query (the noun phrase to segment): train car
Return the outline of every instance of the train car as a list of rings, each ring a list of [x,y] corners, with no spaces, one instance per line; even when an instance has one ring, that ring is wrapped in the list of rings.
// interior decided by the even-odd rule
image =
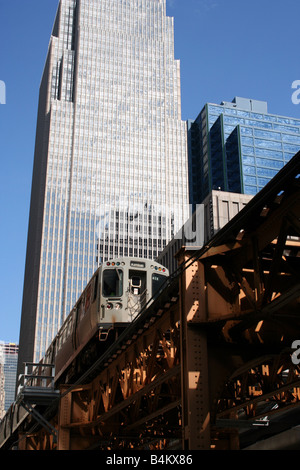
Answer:
[[[61,383],[69,383],[93,363],[96,358],[104,352],[110,342],[114,341],[120,330],[124,330],[135,318],[144,306],[152,301],[158,295],[169,275],[168,270],[163,266],[151,260],[135,258],[121,258],[113,260],[109,260],[99,267],[92,277],[40,362],[40,365],[54,364],[56,373],[54,381],[56,387]],[[26,419],[28,413],[17,398],[0,422],[0,447],[6,443],[11,441],[21,422]],[[38,378],[39,368],[35,370]]]
[[[64,379],[68,381],[85,370],[100,353],[104,347],[103,342],[113,341],[118,333],[131,323],[147,302],[154,298],[169,275],[168,269],[152,260],[136,258],[120,258],[110,260],[101,265],[94,274],[63,324],[57,335],[48,349],[43,360],[44,363],[55,363],[56,381],[64,374]]]

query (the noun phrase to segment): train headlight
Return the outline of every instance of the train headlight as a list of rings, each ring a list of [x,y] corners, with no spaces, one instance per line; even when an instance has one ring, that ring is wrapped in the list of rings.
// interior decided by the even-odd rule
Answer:
[[[122,304],[120,303],[116,303],[115,306],[116,309],[119,310],[122,308]]]

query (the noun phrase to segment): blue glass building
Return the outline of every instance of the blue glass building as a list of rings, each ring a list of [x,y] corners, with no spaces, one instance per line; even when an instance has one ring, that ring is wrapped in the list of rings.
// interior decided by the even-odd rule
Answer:
[[[284,165],[288,161],[300,150],[300,119],[291,118],[268,113],[266,102],[237,97],[231,102],[223,102],[219,105],[209,103],[205,105],[195,121],[188,121],[189,175],[189,186],[190,202],[194,204],[201,203],[206,196],[214,189],[245,194],[254,195],[262,189]]]

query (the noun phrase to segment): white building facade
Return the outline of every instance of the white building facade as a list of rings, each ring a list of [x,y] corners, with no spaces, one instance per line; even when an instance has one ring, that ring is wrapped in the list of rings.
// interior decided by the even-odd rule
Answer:
[[[13,343],[4,342],[0,340],[0,419],[4,416],[6,412],[14,401],[15,397],[16,382],[17,374],[18,352],[18,344]]]

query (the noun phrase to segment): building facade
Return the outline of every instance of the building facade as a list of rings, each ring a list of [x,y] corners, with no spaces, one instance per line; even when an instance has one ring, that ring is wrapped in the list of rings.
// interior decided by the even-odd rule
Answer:
[[[1,419],[14,401],[15,397],[16,379],[17,375],[18,353],[19,347],[14,343],[8,343],[0,341],[0,419]]]
[[[236,97],[232,102],[223,102],[219,105],[209,103],[205,105],[195,121],[188,121],[188,140],[190,177],[189,190],[191,203],[196,204],[201,202],[214,190],[219,190],[244,194],[254,195],[264,187],[272,178],[295,154],[300,148],[300,119],[291,118],[268,113],[267,102]]]
[[[217,190],[213,190],[203,201],[201,204],[197,204],[195,210],[188,220],[181,229],[168,244],[158,257],[158,261],[162,264],[167,267],[171,274],[175,273],[179,266],[177,258],[178,253],[182,247],[191,248],[195,250],[202,248],[205,244],[246,206],[253,196],[244,194],[226,192]]]
[[[20,337],[20,361],[37,360],[41,357],[97,266],[109,257],[128,256],[156,257],[188,217],[188,193],[186,124],[181,120],[180,69],[179,61],[174,59],[174,31],[173,18],[166,16],[166,0],[60,0],[57,11],[40,88],[29,226]]]

